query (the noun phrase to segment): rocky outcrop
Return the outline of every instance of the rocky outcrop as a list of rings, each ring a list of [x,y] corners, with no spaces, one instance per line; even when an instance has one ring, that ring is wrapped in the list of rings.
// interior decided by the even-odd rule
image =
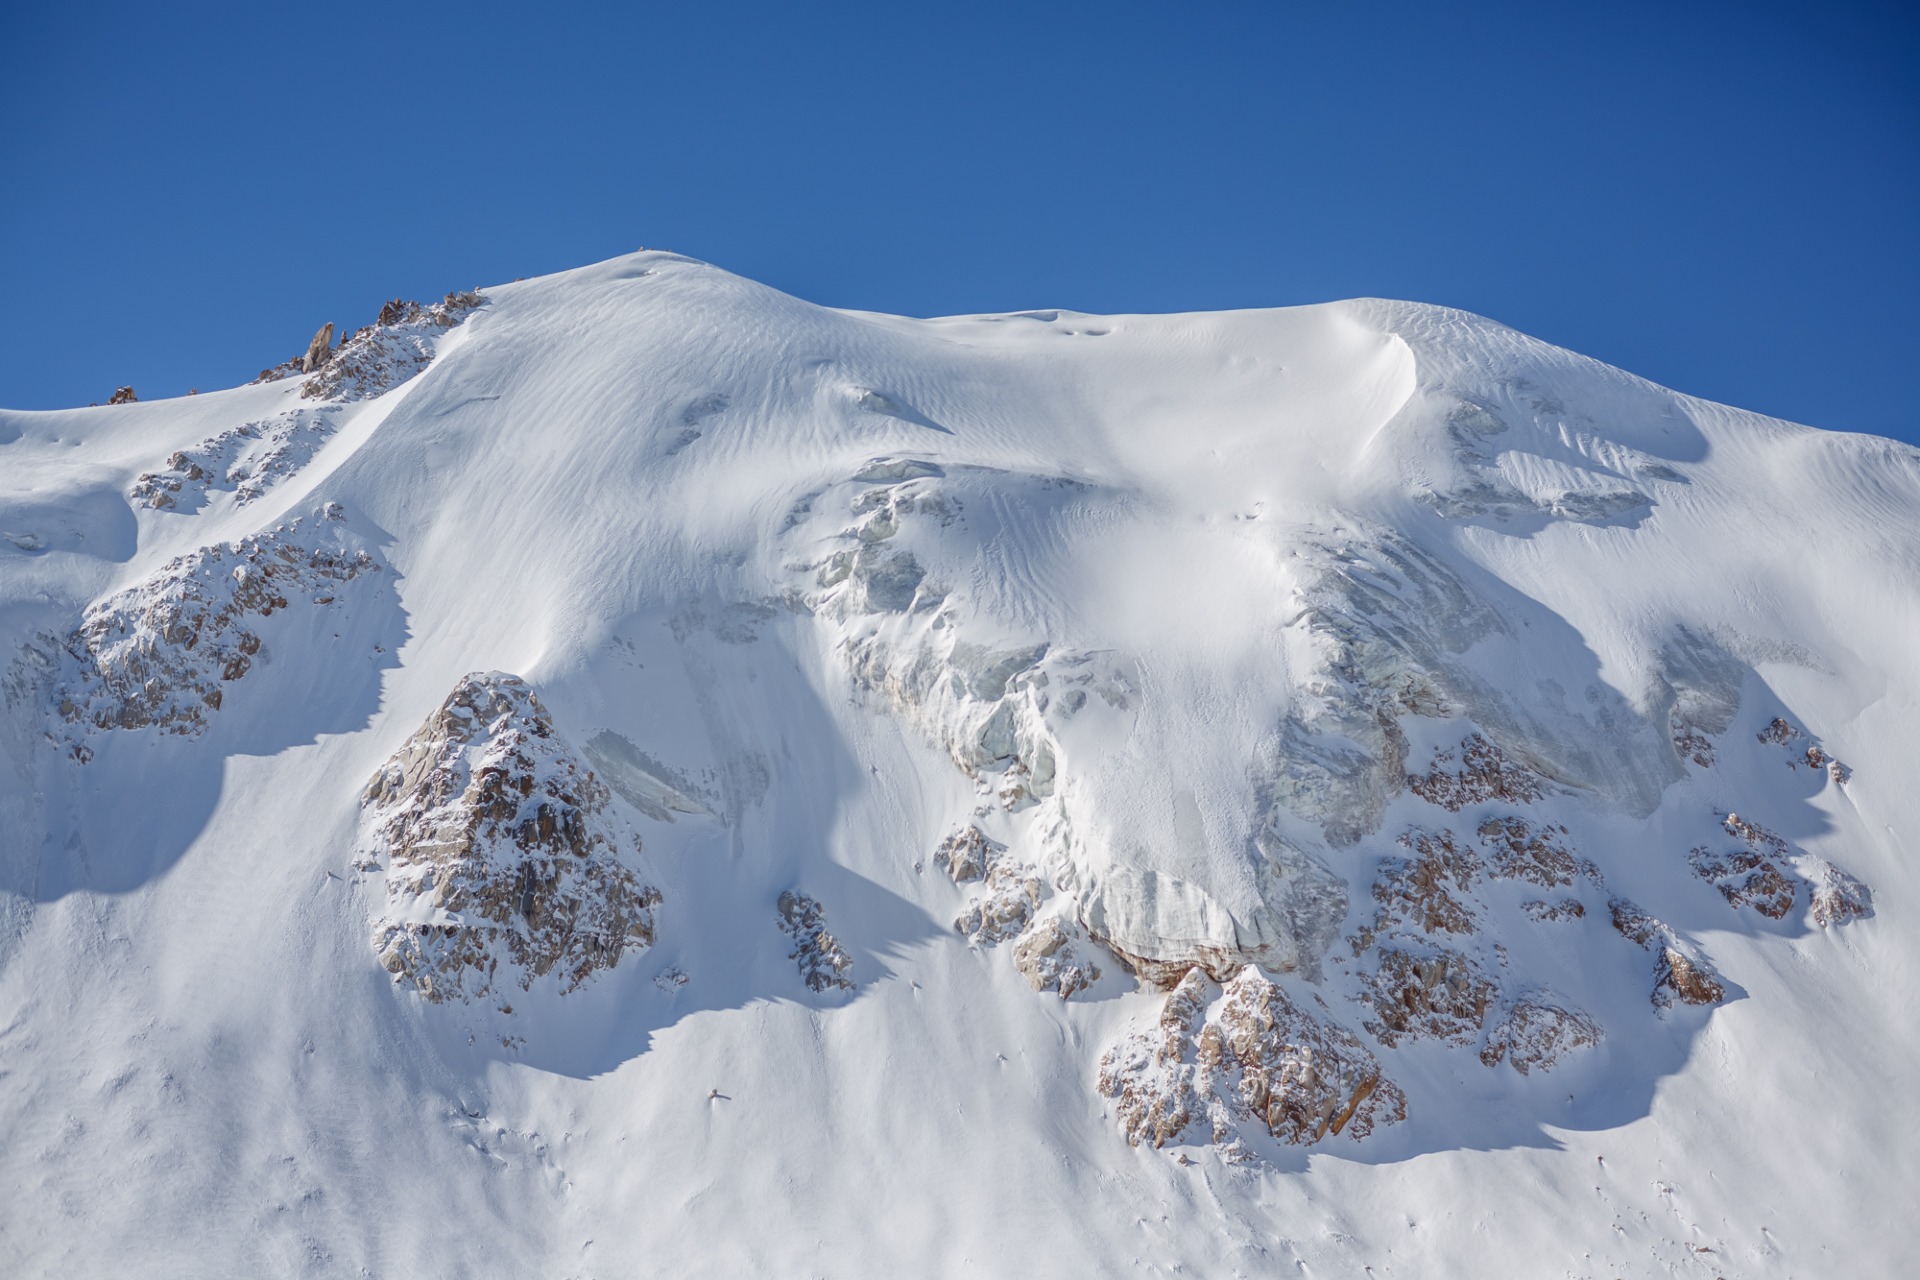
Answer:
[[[1497,989],[1475,959],[1452,947],[1381,947],[1376,965],[1366,983],[1373,1014],[1366,1022],[1367,1030],[1384,1045],[1392,1048],[1407,1039],[1427,1038],[1463,1046],[1477,1041]]]
[[[1450,832],[1408,832],[1398,842],[1414,856],[1382,859],[1371,893],[1377,905],[1374,920],[1353,939],[1356,954],[1370,947],[1376,937],[1398,928],[1409,927],[1424,933],[1469,934],[1475,932],[1473,908],[1464,900],[1482,871],[1482,862],[1473,851],[1458,844]]]
[[[1099,981],[1101,970],[1084,956],[1085,934],[1072,924],[1057,915],[1041,919],[1028,926],[1015,940],[1012,951],[1014,967],[1025,977],[1036,992],[1054,991],[1063,1000]]]
[[[333,355],[334,324],[328,321],[314,335],[302,360],[302,372],[310,374],[325,366]]]
[[[1499,1020],[1490,1029],[1479,1057],[1490,1068],[1504,1061],[1523,1076],[1537,1069],[1547,1069],[1571,1052],[1598,1044],[1604,1037],[1604,1031],[1592,1017],[1542,992],[1533,992],[1513,1001]]]
[[[434,339],[441,332],[458,324],[486,301],[485,296],[470,291],[449,293],[442,302],[429,305],[398,299],[384,304],[375,323],[360,328],[334,345],[334,326],[329,322],[315,334],[305,353],[261,372],[253,381],[256,385],[296,377],[305,378],[301,391],[303,398],[352,401],[372,398],[412,378],[432,360]]]
[[[1005,848],[991,841],[977,825],[969,823],[944,839],[934,852],[933,859],[935,866],[946,872],[955,883],[966,883],[984,878],[992,861],[996,860]]]
[[[282,626],[307,627],[291,616],[340,606],[384,567],[338,522],[339,508],[331,507],[317,519],[295,521],[232,543],[207,547],[170,561],[147,579],[90,607],[65,643],[66,659],[54,702],[74,755],[83,761],[93,754],[83,741],[88,732],[149,729],[196,737],[225,703],[231,690],[251,673]]]
[[[310,374],[301,391],[302,398],[355,401],[374,398],[414,377],[432,361],[434,341],[442,332],[459,324],[486,301],[475,292],[449,293],[443,301],[429,305],[398,301],[384,305],[379,320],[347,337],[322,366],[302,371]]]
[[[1741,841],[1744,847],[1719,853],[1701,845],[1690,851],[1689,863],[1698,876],[1714,886],[1734,908],[1749,907],[1772,920],[1786,917],[1798,900],[1799,885],[1782,864],[1791,864],[1810,887],[1809,921],[1823,929],[1873,915],[1871,892],[1867,885],[1827,861],[1791,847],[1785,839],[1751,819],[1730,811],[1720,820],[1723,831]],[[1762,739],[1790,743],[1801,734],[1782,719],[1776,719]]]
[[[1697,877],[1713,885],[1733,908],[1749,907],[1771,920],[1784,918],[1793,907],[1796,897],[1796,885],[1769,857],[1748,848],[1715,853],[1702,845],[1689,852],[1689,863]]]
[[[117,388],[112,394],[108,402],[109,405],[117,405],[137,402],[138,398],[132,386],[126,385]]]
[[[1497,801],[1512,804],[1532,803],[1545,794],[1542,779],[1533,769],[1517,761],[1483,735],[1474,732],[1463,739],[1457,751],[1450,749],[1437,752],[1425,774],[1408,776],[1407,785],[1420,798],[1454,813],[1472,805]]]
[[[1503,997],[1504,979],[1494,976],[1508,964],[1506,945],[1486,933],[1481,881],[1516,881],[1545,888],[1572,886],[1579,877],[1599,883],[1599,870],[1567,846],[1567,828],[1500,814],[1483,821],[1476,832],[1484,855],[1446,830],[1407,832],[1398,841],[1409,856],[1382,858],[1373,887],[1375,917],[1350,939],[1355,956],[1368,964],[1358,975],[1359,997],[1367,1011],[1366,1028],[1384,1047],[1424,1039],[1460,1046],[1481,1045],[1481,1060],[1491,1067],[1519,1052],[1522,1072],[1550,1067],[1566,1049],[1597,1041],[1602,1031],[1589,1015],[1524,987]],[[1522,909],[1535,922],[1581,919],[1586,908],[1577,897],[1522,902]],[[1495,1010],[1504,1007],[1502,1018],[1490,1021]]]
[[[1703,958],[1689,956],[1674,946],[1661,947],[1655,966],[1653,1001],[1659,1007],[1669,1007],[1675,1000],[1692,1005],[1717,1005],[1725,999],[1725,991],[1717,973]]]
[[[980,883],[985,891],[974,896],[954,922],[955,930],[975,944],[990,946],[1018,935],[1026,928],[1046,894],[1045,886],[1031,870],[1009,857],[1005,846],[989,839],[977,826],[970,824],[944,839],[933,855],[934,864],[947,872],[957,884]]]
[[[274,483],[303,467],[334,434],[335,418],[329,410],[300,409],[253,421],[208,438],[189,449],[176,451],[167,458],[164,468],[140,474],[128,493],[134,504],[158,511],[186,512],[197,508],[214,492],[232,492],[242,506],[262,496]]]
[[[777,905],[778,926],[795,944],[788,958],[795,963],[805,985],[815,993],[832,989],[851,990],[857,985],[851,976],[852,960],[840,942],[826,929],[824,908],[816,899],[790,889],[780,895]]]
[[[1651,998],[1657,1008],[1669,1008],[1676,1002],[1697,1005],[1714,1005],[1724,1000],[1725,990],[1717,972],[1705,957],[1686,943],[1664,922],[1626,899],[1617,897],[1608,902],[1613,927],[1625,937],[1655,955]]]
[[[1737,813],[1729,812],[1721,820],[1721,825],[1728,835],[1741,839],[1748,849],[1776,856],[1784,856],[1787,852],[1787,843],[1783,838],[1755,822],[1744,818]]]
[[[1041,918],[1041,906],[1053,895],[1037,873],[1012,858],[1004,846],[988,838],[976,825],[970,824],[946,838],[935,851],[934,862],[958,883],[980,882],[983,891],[972,898],[955,922],[955,929],[976,946],[990,946],[1011,940],[1014,965],[1037,991],[1055,991],[1063,1000],[1098,981],[1101,971],[1085,954],[1088,942],[1084,929],[1057,914]]]
[[[658,891],[643,885],[628,860],[640,851],[640,839],[612,808],[610,792],[577,759],[532,689],[516,675],[487,671],[467,675],[366,786],[362,804],[376,819],[357,866],[384,873],[385,904],[372,929],[373,950],[393,979],[430,1001],[471,1001],[497,996],[510,986],[529,991],[544,977],[563,995],[653,942]]]
[[[1617,897],[1610,900],[1609,908],[1612,925],[1622,936],[1644,948],[1650,948],[1665,938],[1670,932],[1664,922],[1648,913],[1629,900]]]
[[[1130,1144],[1160,1147],[1181,1141],[1197,1126],[1202,1140],[1221,1146],[1230,1160],[1252,1159],[1246,1138],[1261,1132],[1288,1145],[1308,1145],[1342,1134],[1358,1141],[1379,1125],[1405,1119],[1405,1094],[1384,1076],[1377,1060],[1352,1033],[1304,1009],[1255,966],[1247,966],[1221,989],[1196,968],[1168,996],[1156,1026],[1127,1034],[1103,1056],[1097,1081],[1101,1093],[1114,1101],[1117,1118]]]
[[[1804,861],[1803,868],[1812,886],[1809,919],[1818,926],[1826,928],[1873,916],[1872,895],[1867,885],[1832,864],[1820,859],[1809,858]]]
[[[480,295],[463,292],[431,306],[399,301],[386,303],[376,324],[362,328],[334,347],[331,321],[316,333],[304,355],[261,373],[256,383],[303,376],[302,399],[323,401],[319,406],[300,406],[229,429],[169,455],[164,464],[140,475],[128,491],[132,502],[152,510],[184,512],[198,508],[211,493],[233,492],[241,505],[257,499],[274,483],[304,466],[335,433],[344,403],[372,398],[414,377],[430,363],[437,335],[461,322],[485,301]]]
[[[1797,743],[1811,737],[1807,732],[1781,717],[1775,717],[1756,736],[1761,743],[1786,749],[1789,768],[1796,768],[1803,764],[1811,769],[1825,772],[1834,784],[1845,784],[1851,777],[1851,770],[1839,760],[1831,755],[1817,742],[1811,742],[1802,751]]]
[[[1600,877],[1596,866],[1568,849],[1569,830],[1563,825],[1533,823],[1514,814],[1486,819],[1476,832],[1488,855],[1490,873],[1497,878],[1519,880],[1548,890],[1572,885],[1579,875],[1598,884]]]

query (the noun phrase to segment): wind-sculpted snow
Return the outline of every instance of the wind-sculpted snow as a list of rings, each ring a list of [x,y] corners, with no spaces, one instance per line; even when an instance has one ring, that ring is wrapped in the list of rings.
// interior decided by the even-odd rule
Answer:
[[[430,1001],[476,1001],[498,996],[511,1000],[511,988],[530,992],[548,974],[562,995],[652,944],[659,892],[642,884],[628,860],[640,852],[640,839],[615,813],[610,792],[572,753],[534,691],[517,676],[494,672],[468,674],[369,782],[362,801],[375,820],[359,867],[383,874],[385,905],[373,925],[372,944],[379,963],[394,979]]]
[[[1920,612],[1920,453],[1695,401],[1458,311],[1379,301],[1201,316],[1000,315],[913,319],[821,309],[674,254],[650,252],[423,307],[398,302],[335,348],[326,329],[259,386],[59,413],[0,413],[0,996],[2,1235],[23,1274],[101,1274],[129,1258],[188,1274],[603,1274],[630,1261],[693,1274],[1689,1274],[1896,1273],[1915,1244],[1887,1197],[1914,1180],[1896,1135],[1920,1127],[1920,1095],[1888,1085],[1916,1055],[1914,865],[1899,841],[1920,826],[1912,621]]]

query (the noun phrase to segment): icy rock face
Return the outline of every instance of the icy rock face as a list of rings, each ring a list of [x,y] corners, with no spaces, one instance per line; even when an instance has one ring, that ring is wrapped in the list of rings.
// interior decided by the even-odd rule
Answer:
[[[1158,1147],[1181,1142],[1193,1127],[1236,1162],[1254,1158],[1246,1138],[1261,1132],[1288,1145],[1309,1145],[1342,1133],[1358,1141],[1379,1125],[1405,1119],[1405,1097],[1357,1037],[1327,1019],[1306,1011],[1255,966],[1247,966],[1221,989],[1196,967],[1169,994],[1155,1027],[1129,1033],[1105,1054],[1099,1068],[1098,1090],[1112,1101],[1128,1142]]]
[[[1453,658],[1481,639],[1507,630],[1504,622],[1448,569],[1408,540],[1381,529],[1336,536],[1305,537],[1300,551],[1312,568],[1298,595],[1298,616],[1292,627],[1312,665],[1265,764],[1272,798],[1293,813],[1321,826],[1331,845],[1348,846],[1376,828],[1385,805],[1404,788],[1407,742],[1399,720],[1408,715],[1443,717],[1459,714],[1474,697],[1474,684],[1457,670]]]
[[[996,940],[1024,929],[1048,886],[1068,896],[1075,922],[1149,982],[1169,987],[1197,962],[1224,979],[1252,960],[1278,970],[1311,967],[1336,935],[1346,908],[1346,884],[1318,859],[1266,828],[1264,816],[1249,814],[1253,906],[1233,913],[1213,899],[1205,886],[1155,870],[1116,863],[1088,845],[1074,819],[1074,803],[1063,794],[1063,737],[1089,716],[1127,722],[1141,698],[1137,664],[1119,652],[1068,647],[1041,638],[1030,643],[988,643],[970,638],[970,616],[907,544],[919,542],[940,553],[943,539],[967,537],[966,498],[949,488],[965,478],[920,460],[882,457],[867,463],[849,482],[849,523],[832,536],[827,554],[814,562],[805,606],[844,631],[839,648],[857,689],[883,697],[888,707],[941,746],[989,802],[1009,814],[1029,813],[1040,844],[1030,867],[975,905],[983,915],[961,932]],[[1059,477],[997,475],[973,480],[1030,489],[1040,498],[1075,494],[1086,487]],[[1071,939],[1077,924],[1064,919],[1056,926]]]
[[[1745,673],[1744,665],[1717,642],[1682,626],[1663,648],[1661,668],[1650,701],[1666,703],[1669,736],[1677,755],[1692,766],[1705,769],[1714,767],[1717,757],[1713,740],[1726,732],[1739,708],[1741,687]]]
[[[1227,979],[1249,962],[1280,972],[1315,972],[1347,913],[1347,885],[1320,861],[1272,832],[1263,829],[1251,837],[1245,866],[1254,891],[1252,905],[1236,913],[1227,909],[1202,886],[1150,868],[1114,865],[1091,878],[1081,908],[1090,934],[1118,956],[1143,981],[1164,991],[1179,982],[1196,964],[1216,980]]]
[[[74,756],[83,761],[92,755],[84,740],[86,733],[146,729],[197,737],[284,630],[311,626],[311,613],[341,606],[384,568],[338,521],[339,509],[331,507],[317,519],[295,521],[232,543],[208,547],[170,561],[147,579],[88,608],[79,627],[67,637],[55,705]]]
[[[1533,387],[1509,384],[1487,396],[1488,403],[1460,397],[1444,416],[1456,470],[1441,485],[1419,490],[1418,497],[1443,516],[1456,520],[1487,519],[1500,523],[1544,519],[1600,524],[1647,512],[1653,500],[1619,472],[1595,465],[1595,459],[1548,450],[1522,453],[1511,448],[1510,428],[1502,413],[1536,420],[1561,416],[1565,406]],[[1642,468],[1658,465],[1654,459],[1643,458]]]
[[[376,820],[359,864],[365,869],[385,868],[385,907],[373,924],[372,943],[381,965],[399,982],[432,1002],[481,1000],[512,986],[527,991],[548,974],[562,995],[652,944],[658,892],[642,884],[627,860],[639,851],[640,840],[613,810],[609,791],[577,760],[533,690],[517,676],[485,671],[467,675],[367,785],[362,802]]]
[[[1656,432],[1608,433],[1593,414],[1595,400],[1607,406],[1614,418],[1633,416],[1661,424],[1679,417],[1673,398],[1656,387],[1604,370],[1618,382],[1596,386],[1595,377],[1573,387],[1550,386],[1515,369],[1544,347],[1521,334],[1488,331],[1482,345],[1503,358],[1493,363],[1463,357],[1456,340],[1468,317],[1436,307],[1412,312],[1391,304],[1359,304],[1408,344],[1424,375],[1422,388],[1406,403],[1391,429],[1401,429],[1419,445],[1419,467],[1409,469],[1407,492],[1447,520],[1504,527],[1536,527],[1548,521],[1634,525],[1648,513],[1665,487],[1685,483],[1684,475],[1639,445],[1661,438]]]
[[[777,901],[777,921],[779,929],[793,941],[794,948],[787,958],[794,962],[805,985],[812,991],[851,990],[857,985],[851,976],[852,959],[840,942],[826,929],[824,907],[809,895],[790,890],[782,893]]]
[[[1336,990],[1382,1054],[1452,1047],[1523,1075],[1548,1071],[1609,1032],[1575,1000],[1541,985],[1531,959],[1605,933],[1612,900],[1601,866],[1580,851],[1590,815],[1644,818],[1690,770],[1714,770],[1751,669],[1737,634],[1676,624],[1642,639],[1631,680],[1570,685],[1593,661],[1578,630],[1476,567],[1430,529],[1343,519],[1262,533],[1285,558],[1278,625],[1286,661],[1263,717],[1245,737],[1239,777],[1224,778],[1222,756],[1164,758],[1142,743],[1192,742],[1197,727],[1164,703],[1180,683],[1151,648],[1093,648],[1104,636],[1009,594],[1035,566],[1003,557],[1009,507],[1045,515],[1041,537],[1065,537],[1075,515],[1121,501],[1097,483],[884,455],[793,505],[792,598],[825,625],[854,687],[946,751],[1013,848],[970,828],[947,840],[934,862],[975,891],[955,925],[976,946],[1008,945],[1029,980],[1067,994],[1079,984],[1048,963],[1085,942],[1105,949],[1147,986],[1238,981],[1247,968],[1323,984],[1331,955]],[[1456,402],[1444,421],[1455,472],[1422,497],[1444,520],[1536,529],[1549,521],[1635,526],[1679,475],[1654,458],[1569,425],[1549,392],[1512,386]],[[1721,1002],[1727,989],[1701,948],[1651,916],[1635,938],[1652,956],[1649,993],[1656,1008]],[[1797,899],[1784,850],[1694,862],[1730,901],[1782,917]],[[1190,1075],[1172,1071],[1127,1112],[1130,1137],[1160,1141],[1209,1107]],[[1386,814],[1412,804],[1444,817],[1403,827],[1403,856],[1374,853]],[[1820,919],[1841,920],[1866,899],[1831,876]],[[1825,768],[1831,757],[1787,736],[1793,763]],[[1170,822],[1125,792],[1129,785],[1166,800]],[[1145,1078],[1139,1062],[1104,1082]],[[1139,836],[1116,811],[1144,817]],[[1162,786],[1159,771],[1198,779]],[[1331,954],[1344,931],[1352,956]]]

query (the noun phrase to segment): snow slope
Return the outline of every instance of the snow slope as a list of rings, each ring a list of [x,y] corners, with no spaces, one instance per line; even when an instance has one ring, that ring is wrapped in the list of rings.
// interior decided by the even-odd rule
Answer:
[[[705,1275],[1895,1275],[1916,1249],[1917,1105],[1912,761],[1920,754],[1920,451],[1765,419],[1677,394],[1459,311],[1382,301],[1212,315],[1098,317],[1058,311],[922,320],[821,309],[677,255],[647,252],[423,309],[390,309],[323,372],[167,402],[0,416],[0,651],[5,670],[0,781],[0,1248],[24,1275]]]

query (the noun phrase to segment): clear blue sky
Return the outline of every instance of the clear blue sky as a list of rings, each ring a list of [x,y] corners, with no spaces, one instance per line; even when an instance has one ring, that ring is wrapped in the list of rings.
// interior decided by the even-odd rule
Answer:
[[[232,384],[300,350],[320,322],[367,323],[381,302],[553,271],[645,246],[688,252],[820,303],[923,314],[1061,306],[1093,311],[1243,308],[1376,294],[1463,306],[1690,392],[1822,426],[1920,439],[1911,385],[1920,371],[1920,28],[1914,3],[1317,3],[621,4],[56,5],[16,0],[0,19],[0,403],[22,408],[87,403],[130,381],[144,398]]]

